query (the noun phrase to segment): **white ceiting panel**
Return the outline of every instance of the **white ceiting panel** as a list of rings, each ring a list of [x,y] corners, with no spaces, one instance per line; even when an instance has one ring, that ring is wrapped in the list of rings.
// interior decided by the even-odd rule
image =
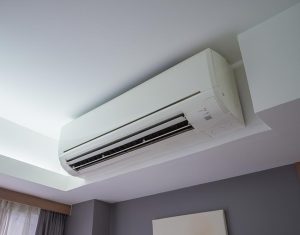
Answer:
[[[300,98],[300,28],[299,24],[300,20],[300,2],[292,7],[251,29],[239,35],[239,42],[246,71],[255,113],[259,112],[287,102],[289,102]]]

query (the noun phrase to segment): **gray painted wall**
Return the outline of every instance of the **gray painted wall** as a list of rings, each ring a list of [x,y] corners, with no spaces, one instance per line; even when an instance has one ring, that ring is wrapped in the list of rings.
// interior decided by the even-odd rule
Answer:
[[[93,222],[94,216],[93,212],[94,210],[94,202],[92,201],[89,201],[81,203],[72,206],[72,209],[71,214],[68,218],[66,223],[65,234],[68,235],[92,235]]]
[[[293,166],[283,167],[221,181],[206,184],[169,192],[123,202],[112,205],[111,228],[111,235],[152,235],[152,220],[154,219],[199,212],[221,209],[225,209],[226,213],[229,235],[281,235],[283,234],[296,235],[300,234],[300,184]]]
[[[110,216],[111,204],[110,204],[96,200],[94,200],[94,213],[93,224],[92,235],[109,235],[110,220]]]
[[[110,215],[111,205],[107,203],[96,200],[93,200],[73,205],[72,210],[71,216],[68,217],[65,231],[65,235],[109,235]]]
[[[155,219],[180,215],[221,209],[225,209],[227,220],[229,235],[281,235],[285,234],[292,235],[300,235],[300,182],[295,171],[294,166],[287,166],[261,172],[220,181],[196,186],[137,199],[127,201],[114,204],[110,204],[94,200],[74,205],[72,211],[72,215],[68,218],[65,235],[152,235],[152,220]]]

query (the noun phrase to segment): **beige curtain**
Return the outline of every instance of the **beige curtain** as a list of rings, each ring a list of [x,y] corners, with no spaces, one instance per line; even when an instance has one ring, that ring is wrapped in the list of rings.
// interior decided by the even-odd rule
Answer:
[[[35,233],[39,216],[40,210],[39,208],[34,207],[4,200],[0,200],[0,235],[34,235]]]

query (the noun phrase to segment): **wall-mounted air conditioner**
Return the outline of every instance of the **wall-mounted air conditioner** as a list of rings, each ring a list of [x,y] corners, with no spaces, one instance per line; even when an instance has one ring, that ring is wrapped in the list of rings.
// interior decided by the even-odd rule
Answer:
[[[175,151],[184,148],[186,144],[190,143],[191,138],[202,138],[208,141],[219,135],[224,135],[234,129],[244,125],[238,94],[232,70],[225,59],[211,49],[206,50],[191,57],[147,81],[73,121],[62,128],[59,146],[59,158],[63,168],[73,175],[79,175],[96,169],[100,170],[104,167],[112,166],[116,163],[130,161],[133,155],[138,155],[138,161],[145,159],[151,160],[152,153],[159,150],[162,157],[165,151]],[[159,158],[156,153],[155,158]]]

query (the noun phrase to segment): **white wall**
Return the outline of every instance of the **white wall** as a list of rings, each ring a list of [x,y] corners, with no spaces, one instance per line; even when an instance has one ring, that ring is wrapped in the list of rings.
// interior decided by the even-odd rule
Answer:
[[[300,2],[294,6],[251,29],[239,35],[239,41],[243,59],[245,66],[251,95],[255,113],[259,112],[266,109],[300,98]]]
[[[58,160],[57,141],[48,137],[16,124],[7,120],[0,118],[0,139],[1,143],[0,148],[0,154],[17,160],[31,164],[35,166],[39,167],[55,172],[66,175],[66,172],[62,168]]]

